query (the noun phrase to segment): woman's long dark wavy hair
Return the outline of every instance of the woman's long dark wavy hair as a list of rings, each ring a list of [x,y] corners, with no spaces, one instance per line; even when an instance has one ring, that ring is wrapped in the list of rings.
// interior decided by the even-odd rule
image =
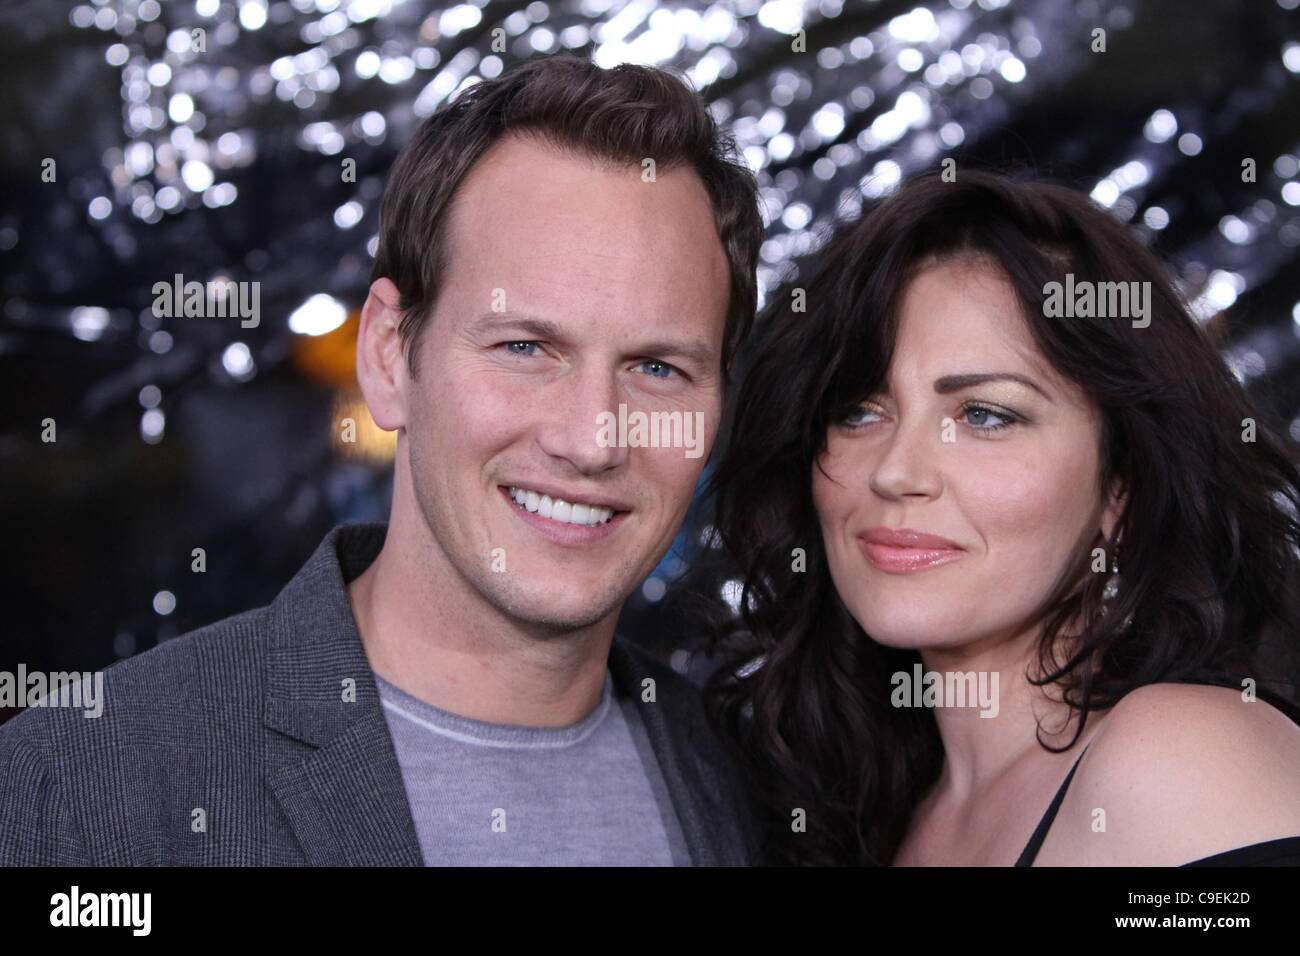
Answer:
[[[1251,678],[1260,696],[1297,718],[1295,650],[1300,627],[1300,480],[1284,445],[1261,421],[1246,441],[1256,413],[1204,326],[1190,315],[1163,264],[1117,220],[1074,189],[964,170],[953,183],[931,173],[912,180],[840,229],[766,313],[722,436],[726,442],[711,481],[719,540],[743,586],[738,613],[717,629],[710,648],[724,659],[709,684],[710,713],[741,752],[768,819],[769,860],[776,863],[889,864],[897,850],[914,807],[941,770],[943,753],[931,711],[890,706],[890,676],[921,660],[916,650],[888,648],[869,639],[835,593],[812,500],[811,471],[838,412],[878,390],[890,365],[901,297],[918,265],[947,257],[976,256],[1001,268],[1015,290],[1034,341],[1051,365],[1085,391],[1102,413],[1102,489],[1118,478],[1127,498],[1105,554],[1118,556],[1118,593],[1103,605],[1104,574],[1087,575],[1051,601],[1038,647],[1039,684],[1054,683],[1076,717],[1109,707],[1138,686],[1159,682],[1207,683],[1240,688]],[[1150,326],[1136,329],[1130,318],[1045,318],[1044,286],[1069,272],[1077,282],[1150,282]],[[806,810],[806,832],[791,832],[794,809]]]

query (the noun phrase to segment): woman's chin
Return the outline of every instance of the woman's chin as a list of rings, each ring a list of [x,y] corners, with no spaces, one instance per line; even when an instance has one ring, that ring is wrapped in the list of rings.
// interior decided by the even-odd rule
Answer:
[[[883,618],[877,615],[859,617],[854,615],[864,632],[876,643],[890,648],[904,650],[920,650],[959,647],[971,639],[967,634],[969,627],[969,615],[964,619],[959,615],[926,615],[922,616],[908,615],[904,618]]]

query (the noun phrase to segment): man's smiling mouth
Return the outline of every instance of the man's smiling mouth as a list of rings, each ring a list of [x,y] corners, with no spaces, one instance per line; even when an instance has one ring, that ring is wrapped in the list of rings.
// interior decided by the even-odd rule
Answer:
[[[518,507],[553,521],[587,527],[592,527],[608,523],[614,517],[615,509],[595,504],[578,501],[571,502],[564,499],[552,497],[529,489],[516,486],[505,487],[506,493]]]

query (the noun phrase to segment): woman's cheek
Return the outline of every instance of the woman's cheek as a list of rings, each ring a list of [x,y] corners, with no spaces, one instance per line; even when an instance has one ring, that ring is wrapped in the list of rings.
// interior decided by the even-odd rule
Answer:
[[[973,520],[989,548],[1002,561],[1048,573],[1074,559],[1070,552],[1091,509],[1091,482],[1079,478],[1086,473],[1086,463],[1074,461],[1073,449],[1056,449],[1056,454],[1011,456],[961,471],[959,479],[964,512]]]
[[[858,480],[855,481],[855,468],[865,467],[859,463],[856,467],[852,456],[846,453],[841,443],[831,440],[826,451],[817,461],[812,468],[812,492],[814,506],[824,527],[828,529],[839,519],[846,517],[854,499],[855,489],[861,482],[862,471],[857,471]]]

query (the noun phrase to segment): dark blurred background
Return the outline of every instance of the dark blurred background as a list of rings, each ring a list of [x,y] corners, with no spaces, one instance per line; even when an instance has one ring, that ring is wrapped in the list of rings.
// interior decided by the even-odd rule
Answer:
[[[1028,170],[1087,190],[1173,263],[1185,291],[1270,423],[1300,441],[1300,0],[907,0],[720,0],[716,3],[627,0],[431,2],[427,0],[2,0],[0,15],[0,514],[4,531],[0,669],[84,670],[102,667],[198,626],[270,601],[334,523],[387,518],[393,437],[372,426],[351,371],[357,311],[365,296],[385,173],[415,126],[450,95],[525,58],[570,50],[609,65],[632,60],[682,71],[731,127],[761,186],[769,228],[759,283],[770,294],[798,258],[814,250],[834,216],[942,159]],[[625,608],[623,628],[687,671],[691,633],[664,599],[710,537],[701,505],[670,554]],[[177,274],[201,281],[223,278],[260,284],[260,320],[155,317],[153,287]],[[341,443],[339,422],[356,418],[359,440]],[[192,571],[194,548],[205,549],[206,572]],[[724,584],[716,597],[733,603],[738,589]]]

